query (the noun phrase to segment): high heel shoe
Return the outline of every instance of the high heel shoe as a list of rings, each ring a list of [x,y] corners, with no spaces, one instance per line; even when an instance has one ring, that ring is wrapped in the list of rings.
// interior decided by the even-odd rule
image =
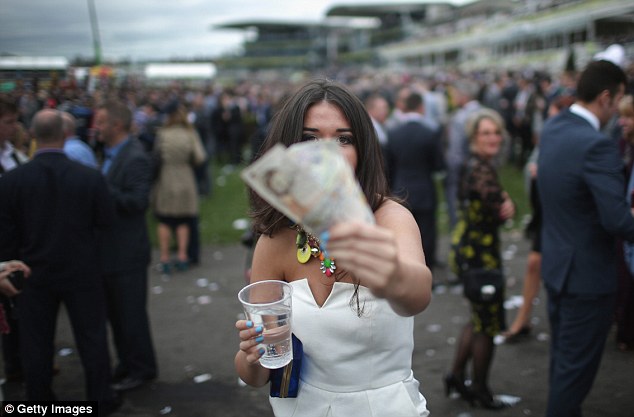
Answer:
[[[445,376],[444,380],[445,392],[445,396],[448,397],[453,392],[457,392],[463,400],[468,401],[473,407],[473,397],[471,393],[464,384],[464,382],[452,373],[450,373]]]
[[[479,404],[482,408],[492,410],[499,410],[503,408],[507,407],[507,404],[499,400],[495,399],[491,392],[487,390],[480,391],[480,390],[477,391],[471,390],[472,399],[472,403]]]

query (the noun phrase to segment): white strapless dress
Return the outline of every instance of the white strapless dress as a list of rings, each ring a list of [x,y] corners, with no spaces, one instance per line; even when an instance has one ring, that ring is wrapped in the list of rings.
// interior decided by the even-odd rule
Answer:
[[[366,287],[359,287],[359,298],[364,308],[362,316],[357,316],[356,309],[349,305],[354,289],[354,284],[335,282],[331,293],[321,308],[317,305],[306,279],[291,282],[293,289],[292,331],[302,341],[304,353],[297,398],[269,398],[276,417],[423,417],[429,416],[424,396],[419,392],[419,382],[412,376],[411,361],[413,350],[413,317],[402,317],[393,312],[387,301],[374,297]]]

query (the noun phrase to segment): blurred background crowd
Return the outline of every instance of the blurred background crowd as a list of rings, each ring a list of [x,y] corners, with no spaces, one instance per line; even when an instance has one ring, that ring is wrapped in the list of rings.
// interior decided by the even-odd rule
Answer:
[[[520,69],[502,69],[492,65],[490,69],[467,70],[446,66],[431,73],[413,65],[400,69],[374,68],[363,65],[339,65],[324,69],[260,76],[257,70],[249,72],[236,71],[235,76],[192,83],[181,80],[154,83],[132,75],[121,78],[106,72],[90,78],[76,78],[71,74],[58,78],[21,77],[12,82],[11,87],[0,93],[0,175],[32,159],[38,150],[38,139],[34,129],[34,116],[45,109],[59,110],[65,114],[64,151],[69,158],[107,173],[108,141],[104,141],[109,124],[98,121],[103,104],[115,101],[125,106],[131,117],[128,135],[140,144],[149,164],[147,203],[140,212],[156,223],[151,239],[159,251],[158,268],[163,275],[185,271],[200,263],[202,224],[210,213],[200,211],[200,204],[212,198],[225,174],[239,170],[256,157],[278,107],[291,92],[311,78],[327,78],[338,81],[349,87],[366,106],[385,154],[385,169],[394,193],[407,200],[421,230],[428,264],[432,268],[445,268],[449,262],[437,254],[436,246],[437,234],[450,232],[458,222],[458,173],[469,156],[468,118],[483,107],[498,113],[506,133],[496,163],[503,181],[504,172],[511,171],[525,182],[521,189],[507,190],[516,203],[534,198],[532,167],[542,128],[546,120],[574,103],[579,72],[573,60],[558,69],[535,69],[530,66]],[[611,44],[612,37],[593,58],[610,60],[624,70],[630,82],[616,114],[602,129],[619,148],[625,167],[631,168],[634,157],[634,58],[619,44]],[[412,119],[414,114],[429,133],[429,156],[422,162],[430,187],[421,191],[422,201],[415,201],[416,190],[407,190],[407,181],[400,183],[394,168],[406,164],[396,154],[400,126]],[[634,349],[634,291],[622,258],[619,297],[615,314],[618,329],[616,344],[623,351]],[[21,380],[22,372],[13,355],[18,347],[9,334],[3,337],[3,361],[7,380]],[[512,340],[530,331],[530,314],[528,310],[511,326],[506,337]],[[514,219],[519,228],[528,224],[536,206],[525,203]],[[538,255],[531,253],[525,279],[539,284]],[[135,381],[123,380],[122,391],[157,377],[155,370]],[[5,311],[10,320],[12,292],[4,294]],[[251,245],[252,238],[246,225],[242,241]],[[219,219],[227,223],[234,219]]]

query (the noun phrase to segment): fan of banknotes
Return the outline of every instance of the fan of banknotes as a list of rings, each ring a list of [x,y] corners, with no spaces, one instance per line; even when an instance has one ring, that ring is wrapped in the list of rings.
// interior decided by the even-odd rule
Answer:
[[[338,222],[349,220],[355,220],[374,223],[374,216],[351,168],[340,151],[337,142],[321,140],[294,144],[287,148],[280,144],[273,147],[241,173],[242,179],[262,198],[293,221],[303,226],[306,231],[317,236]]]

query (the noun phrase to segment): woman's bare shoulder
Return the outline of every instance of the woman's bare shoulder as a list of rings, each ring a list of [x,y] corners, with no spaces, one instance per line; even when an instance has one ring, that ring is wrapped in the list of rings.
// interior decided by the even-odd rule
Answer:
[[[395,201],[387,198],[375,212],[375,217],[377,221],[377,224],[384,224],[386,223],[406,221],[409,219],[413,220],[413,216],[409,210],[401,204]]]
[[[289,228],[284,228],[271,235],[263,235],[259,237],[254,253],[252,266],[253,273],[257,275],[265,276],[269,279],[286,279],[289,270],[294,264],[296,249],[295,243],[296,237],[296,232]]]

